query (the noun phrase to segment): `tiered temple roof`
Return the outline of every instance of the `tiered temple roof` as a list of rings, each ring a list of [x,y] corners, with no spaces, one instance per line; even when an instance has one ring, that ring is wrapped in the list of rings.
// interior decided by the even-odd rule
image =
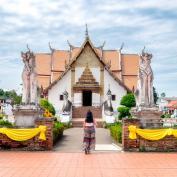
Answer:
[[[59,50],[53,49],[52,48],[51,53],[37,53],[35,54],[36,64],[36,69],[38,76],[38,81],[39,87],[43,87],[44,89],[48,87],[57,80],[66,72],[67,68],[67,66],[71,64],[76,58],[78,56],[82,49],[83,45],[79,47],[70,46],[70,50]],[[85,41],[85,42],[89,41],[91,44],[94,50],[102,61],[102,62],[106,64],[112,74],[119,80],[127,87],[131,90],[136,87],[137,83],[137,77],[139,66],[139,58],[140,58],[138,54],[124,54],[119,50],[104,50],[103,47],[95,47],[91,42],[88,36],[87,37]]]

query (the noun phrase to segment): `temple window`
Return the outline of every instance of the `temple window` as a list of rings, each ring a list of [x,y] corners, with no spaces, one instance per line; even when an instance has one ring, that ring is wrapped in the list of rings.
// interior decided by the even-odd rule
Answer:
[[[112,100],[115,101],[116,99],[116,95],[112,95]]]
[[[60,100],[63,100],[63,95],[60,95]]]

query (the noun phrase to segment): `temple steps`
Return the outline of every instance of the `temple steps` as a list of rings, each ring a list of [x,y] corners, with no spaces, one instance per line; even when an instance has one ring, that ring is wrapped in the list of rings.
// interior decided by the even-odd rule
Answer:
[[[97,123],[97,127],[101,128],[102,126],[103,128],[102,112],[102,107],[100,106],[96,107],[90,106],[74,107],[73,105],[72,110],[72,126],[75,127],[82,127],[83,125],[84,119],[85,121],[86,114],[89,108],[93,114],[93,116],[95,119]]]
[[[83,123],[85,119],[86,118],[76,118],[72,119],[71,123],[72,121],[72,126],[75,127],[83,127]],[[97,128],[103,128],[103,120],[100,118],[95,118],[95,120],[97,123]]]
[[[87,106],[84,106],[80,107],[72,107],[72,117],[73,119],[78,118],[85,118],[86,116],[86,114],[88,110],[89,108],[93,114],[93,117],[96,118],[101,118],[102,116],[102,107],[98,106],[100,107]]]

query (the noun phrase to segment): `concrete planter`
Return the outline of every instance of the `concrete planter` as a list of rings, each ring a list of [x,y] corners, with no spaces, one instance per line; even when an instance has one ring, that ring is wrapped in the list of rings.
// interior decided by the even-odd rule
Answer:
[[[14,121],[15,126],[20,127],[25,127],[23,128],[30,127],[34,127],[35,125],[35,120],[40,117],[41,113],[41,112],[40,108],[33,105],[21,105],[19,106],[14,108],[13,111],[15,122]]]
[[[105,118],[105,122],[109,124],[114,123],[115,123],[116,120],[114,116],[106,116],[105,114],[104,120]]]
[[[67,123],[71,121],[71,116],[69,115],[60,115],[60,121],[63,123]]]

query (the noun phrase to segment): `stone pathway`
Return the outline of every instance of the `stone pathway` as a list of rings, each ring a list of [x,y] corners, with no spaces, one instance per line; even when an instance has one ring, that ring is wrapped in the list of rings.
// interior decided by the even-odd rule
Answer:
[[[47,152],[0,152],[0,177],[177,177],[177,153],[121,153],[97,153],[86,155],[83,153],[69,153]]]
[[[83,128],[71,128],[64,131],[64,136],[58,142],[55,146],[54,149],[54,151],[65,152],[82,152],[83,131]],[[108,129],[101,128],[97,128],[96,131],[96,148],[95,150],[100,152],[101,151],[107,151],[105,152],[112,151],[121,151],[121,147],[117,146],[113,141],[111,137]]]

